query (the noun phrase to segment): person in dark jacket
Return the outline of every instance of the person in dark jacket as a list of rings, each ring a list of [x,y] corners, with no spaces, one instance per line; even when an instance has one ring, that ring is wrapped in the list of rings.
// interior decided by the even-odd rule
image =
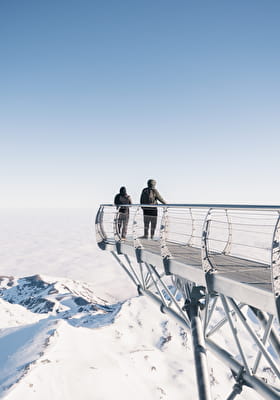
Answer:
[[[118,232],[121,237],[122,241],[126,238],[128,222],[129,218],[129,207],[123,206],[128,204],[132,204],[131,198],[130,197],[127,193],[125,187],[121,187],[119,193],[115,196],[114,200],[114,204],[116,205],[118,211],[117,222]]]
[[[165,200],[161,196],[158,191],[155,187],[156,185],[156,181],[150,178],[147,183],[147,187],[142,190],[140,201],[141,204],[157,204],[159,200],[162,204],[166,204]],[[149,225],[150,227],[150,234],[152,239],[153,239],[157,222],[157,216],[158,212],[157,207],[142,207],[143,211],[144,225],[144,234],[143,238],[147,239],[149,232]]]

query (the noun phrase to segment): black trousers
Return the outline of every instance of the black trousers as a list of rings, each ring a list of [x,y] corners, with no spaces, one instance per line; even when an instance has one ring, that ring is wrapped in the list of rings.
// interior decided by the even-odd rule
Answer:
[[[118,226],[118,231],[119,235],[123,238],[126,238],[127,233],[127,229],[129,217],[129,213],[128,212],[122,213],[124,212],[119,212],[118,214],[118,218],[117,222]]]
[[[149,228],[150,226],[150,230],[151,238],[153,238],[155,231],[157,223],[157,208],[145,208],[147,209],[143,209],[144,227],[144,236],[147,237],[148,237],[149,232]]]

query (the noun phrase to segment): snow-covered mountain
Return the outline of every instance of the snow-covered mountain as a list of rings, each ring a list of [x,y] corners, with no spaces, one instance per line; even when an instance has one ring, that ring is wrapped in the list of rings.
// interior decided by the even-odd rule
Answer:
[[[70,399],[108,399],[114,396],[123,399],[130,398],[139,399],[185,399],[187,394],[191,400],[197,397],[190,336],[182,327],[159,312],[146,298],[136,297],[113,304],[95,295],[92,285],[72,280],[37,275],[23,278],[1,277],[0,293],[1,297],[1,319],[0,346],[1,362],[0,397],[15,400],[23,397],[30,399],[61,399],[66,397]],[[234,382],[229,371],[225,370],[216,359],[210,363],[212,389],[216,400],[225,398]],[[255,394],[248,392],[245,399],[257,398]]]
[[[58,213],[54,215],[22,214],[18,212],[16,217],[2,215],[2,230],[0,234],[0,266],[2,275],[0,280],[0,397],[10,400],[29,399],[107,400],[113,397],[117,399],[153,400],[158,399],[197,399],[197,392],[190,336],[182,327],[162,313],[144,297],[140,297],[124,273],[108,254],[97,249],[94,244],[94,236],[89,223],[91,215],[84,212],[68,216]],[[226,399],[234,383],[230,372],[219,361],[209,354],[209,365],[213,400]],[[239,400],[259,400],[259,395],[245,387]]]
[[[92,289],[89,285],[69,280],[56,280],[36,275],[19,279],[11,277],[0,277],[0,296],[5,300],[12,304],[18,304],[35,313],[45,314],[62,319],[66,319],[69,323],[75,326],[97,327],[111,323],[115,316],[120,311],[121,303],[109,305],[107,301],[95,296]]]
[[[188,334],[181,328],[167,319],[149,304],[145,298],[133,298],[121,303],[111,305],[94,295],[91,288],[86,284],[68,280],[54,280],[46,277],[33,276],[19,279],[1,277],[1,315],[2,327],[0,335],[1,373],[1,396],[10,399],[29,398],[48,398],[61,399],[65,397],[72,399],[80,398],[85,399],[105,399],[110,397],[143,399],[185,398],[187,392],[194,399],[196,392],[191,352]]]

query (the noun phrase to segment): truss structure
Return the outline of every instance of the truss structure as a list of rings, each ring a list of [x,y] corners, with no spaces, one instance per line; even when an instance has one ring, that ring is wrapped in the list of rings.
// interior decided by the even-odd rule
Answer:
[[[229,290],[229,285],[225,285],[224,290],[220,290],[223,280],[219,281],[215,263],[219,260],[217,254],[232,257],[232,249],[237,246],[234,242],[234,225],[230,214],[231,208],[225,207],[222,223],[226,226],[227,233],[219,252],[210,246],[213,233],[210,228],[212,207],[206,209],[203,205],[204,217],[198,230],[192,207],[184,206],[190,216],[190,231],[183,249],[188,252],[190,247],[197,251],[195,244],[195,233],[201,236],[200,246],[201,256],[201,277],[188,263],[187,257],[185,268],[180,260],[174,260],[171,249],[175,242],[170,237],[170,219],[167,214],[168,207],[163,207],[159,232],[158,243],[147,244],[141,241],[139,233],[139,206],[137,206],[131,224],[131,238],[124,242],[120,240],[117,227],[118,214],[111,206],[100,206],[96,219],[96,237],[100,248],[109,250],[115,259],[136,286],[140,295],[146,295],[158,306],[160,311],[176,319],[183,327],[191,332],[197,380],[198,396],[199,400],[211,400],[210,382],[206,354],[210,352],[224,363],[225,367],[231,369],[235,384],[230,388],[227,400],[233,399],[241,393],[245,384],[265,399],[272,400],[280,399],[280,355],[279,324],[277,316],[277,303],[279,299],[277,270],[271,271],[271,293],[263,295],[274,299],[276,304],[266,301],[263,308],[259,306],[255,285],[244,287],[244,282],[237,281],[238,275],[232,279],[233,289],[239,282],[241,289],[248,291],[246,295],[240,289],[234,297],[234,290]],[[272,230],[271,253],[271,264],[279,268],[279,213],[277,209],[275,226]],[[105,214],[104,207],[110,208],[109,219],[112,232],[108,234],[108,228],[104,220]],[[262,260],[262,265],[267,268],[267,263]],[[159,253],[154,249],[160,248]]]

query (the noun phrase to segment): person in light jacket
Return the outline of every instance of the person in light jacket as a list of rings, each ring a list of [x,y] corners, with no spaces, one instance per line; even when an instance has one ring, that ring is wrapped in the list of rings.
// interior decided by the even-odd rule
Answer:
[[[143,189],[141,195],[140,200],[140,204],[158,204],[158,201],[162,203],[162,204],[166,204],[165,200],[162,197],[158,191],[155,187],[157,182],[153,179],[149,179],[147,182],[147,187]],[[144,225],[144,234],[143,238],[147,239],[149,232],[149,226],[150,228],[150,233],[151,239],[153,239],[157,223],[157,218],[158,212],[157,207],[142,207],[143,211]]]

